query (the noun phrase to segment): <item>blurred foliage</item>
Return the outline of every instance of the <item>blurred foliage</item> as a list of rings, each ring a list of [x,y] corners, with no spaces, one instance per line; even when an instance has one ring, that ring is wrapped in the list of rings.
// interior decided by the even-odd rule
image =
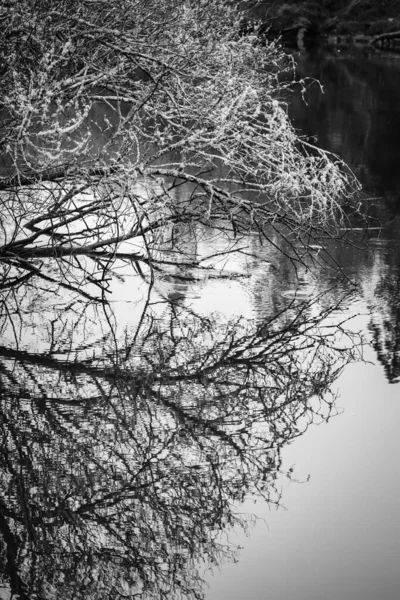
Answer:
[[[253,18],[263,20],[271,20],[273,27],[277,26],[283,28],[299,24],[310,23],[318,24],[322,29],[329,29],[341,33],[350,33],[363,32],[373,35],[388,31],[397,31],[400,27],[399,4],[397,0],[383,0],[379,2],[371,0],[262,0],[254,2],[252,9]]]

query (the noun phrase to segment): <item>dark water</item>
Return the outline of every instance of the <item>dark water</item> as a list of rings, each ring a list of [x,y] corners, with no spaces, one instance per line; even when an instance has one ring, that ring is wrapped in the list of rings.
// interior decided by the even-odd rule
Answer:
[[[364,212],[377,220],[372,225],[383,225],[381,230],[371,229],[367,237],[370,242],[370,251],[367,256],[347,252],[341,256],[341,261],[356,278],[362,282],[365,297],[372,312],[371,329],[373,334],[375,351],[383,364],[389,381],[398,381],[400,374],[399,340],[400,242],[400,146],[399,142],[400,120],[399,94],[400,84],[400,61],[398,55],[387,56],[378,53],[368,54],[298,56],[298,76],[316,78],[322,83],[323,93],[317,84],[312,84],[305,96],[307,107],[299,95],[295,95],[289,109],[294,125],[308,135],[315,135],[318,145],[338,155],[350,166],[361,182],[368,197],[364,204]]]
[[[372,220],[355,248],[331,243],[326,253],[318,246],[296,266],[278,250],[279,231],[267,232],[262,244],[257,236],[247,238],[236,254],[226,253],[236,241],[210,228],[181,225],[168,234],[160,256],[175,263],[153,280],[120,264],[109,307],[57,285],[52,263],[48,264],[46,285],[2,288],[0,308],[0,599],[173,598],[177,588],[184,599],[202,589],[200,578],[208,567],[236,558],[235,545],[245,546],[238,563],[230,562],[214,577],[206,576],[210,584],[206,599],[225,599],[397,599],[400,582],[397,565],[400,550],[398,465],[399,379],[400,242],[397,195],[400,180],[396,138],[399,115],[398,60],[360,56],[298,56],[299,77],[319,77],[326,93],[322,95],[314,83],[306,95],[308,106],[295,94],[289,107],[293,121],[304,133],[316,135],[320,145],[345,159],[366,187],[363,208]],[[367,364],[359,360],[359,330],[369,339],[363,351]],[[68,263],[68,281],[79,281],[79,266]],[[335,260],[342,265],[347,279],[331,267]],[[138,194],[146,194],[146,182],[138,181]],[[3,236],[9,235],[6,219],[2,224]],[[100,124],[94,134],[103,138]],[[187,266],[200,260],[201,268]],[[290,509],[273,511],[280,504]]]
[[[308,136],[314,136],[319,146],[337,154],[351,167],[364,186],[366,193],[384,198],[385,202],[380,202],[376,210],[384,209],[388,218],[398,214],[398,201],[400,192],[398,170],[400,151],[398,140],[398,133],[400,126],[400,111],[398,105],[398,92],[400,81],[400,62],[398,57],[379,54],[347,54],[343,52],[335,55],[320,54],[311,56],[306,54],[297,57],[298,71],[299,78],[304,78],[307,89],[304,99],[308,104],[307,108],[300,94],[294,94],[290,102],[289,111],[295,126]],[[319,80],[322,85],[322,91],[318,84],[313,79]]]

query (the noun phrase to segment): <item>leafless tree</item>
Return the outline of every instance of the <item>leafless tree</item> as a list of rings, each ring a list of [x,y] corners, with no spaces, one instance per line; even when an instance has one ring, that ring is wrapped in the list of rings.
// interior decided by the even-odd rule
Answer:
[[[55,285],[105,303],[112,275],[118,263],[151,278],[166,266],[163,248],[172,241],[175,224],[211,224],[236,236],[255,230],[268,242],[271,228],[278,232],[283,243],[290,239],[293,260],[299,260],[295,244],[318,245],[320,234],[335,235],[335,225],[344,218],[342,204],[349,201],[358,184],[344,171],[339,161],[299,140],[281,103],[281,75],[293,67],[275,44],[261,46],[255,37],[237,34],[241,15],[231,2],[190,0],[117,2],[80,0],[68,3],[24,0],[20,2],[2,0],[0,18],[3,33],[0,47],[3,69],[0,95],[2,166],[0,181],[2,289],[10,290],[21,285]]]

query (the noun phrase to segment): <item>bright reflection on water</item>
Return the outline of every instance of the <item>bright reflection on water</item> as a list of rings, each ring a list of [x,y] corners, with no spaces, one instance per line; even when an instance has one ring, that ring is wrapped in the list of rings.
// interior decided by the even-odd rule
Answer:
[[[255,235],[237,254],[237,240],[200,227],[181,230],[170,251],[183,259],[152,279],[119,269],[110,308],[50,284],[39,288],[15,286],[2,307],[2,342],[0,346],[1,486],[2,576],[7,590],[22,598],[166,598],[180,590],[182,597],[201,591],[198,568],[232,558],[235,549],[221,539],[221,531],[248,526],[250,519],[235,509],[247,498],[262,496],[271,507],[279,503],[278,476],[282,471],[281,451],[290,441],[303,434],[312,422],[324,422],[337,413],[331,387],[343,367],[357,356],[358,339],[349,329],[345,287],[332,288],[329,276],[319,282],[311,277],[305,263],[300,272],[283,279],[284,256],[271,246],[260,247]],[[298,298],[285,295],[288,290],[295,292],[301,284],[303,296]],[[182,266],[196,256],[201,267]],[[80,275],[70,266],[69,280]]]

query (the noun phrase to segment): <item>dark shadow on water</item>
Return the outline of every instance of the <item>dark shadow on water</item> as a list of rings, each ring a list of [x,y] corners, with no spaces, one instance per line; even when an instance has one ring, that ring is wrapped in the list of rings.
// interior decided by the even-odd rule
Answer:
[[[400,177],[398,168],[400,157],[400,57],[387,57],[378,53],[340,53],[336,55],[318,51],[311,53],[302,53],[296,57],[298,78],[304,78],[307,89],[304,98],[297,92],[290,100],[289,111],[294,124],[303,134],[315,137],[319,146],[340,156],[354,171],[368,194],[398,198],[400,194]],[[320,80],[322,89],[314,80]]]
[[[371,225],[376,226],[364,235],[368,250],[362,254],[339,250],[339,261],[361,286],[371,314],[370,329],[374,348],[390,383],[400,381],[399,355],[400,339],[399,327],[400,233],[400,57],[370,51],[330,53],[318,50],[295,56],[298,67],[297,77],[305,81],[306,91],[303,97],[298,88],[290,99],[289,110],[294,126],[304,134],[313,137],[317,145],[340,156],[352,169],[361,182],[366,196],[363,202],[363,210],[371,219]],[[314,80],[319,80],[322,87]]]

